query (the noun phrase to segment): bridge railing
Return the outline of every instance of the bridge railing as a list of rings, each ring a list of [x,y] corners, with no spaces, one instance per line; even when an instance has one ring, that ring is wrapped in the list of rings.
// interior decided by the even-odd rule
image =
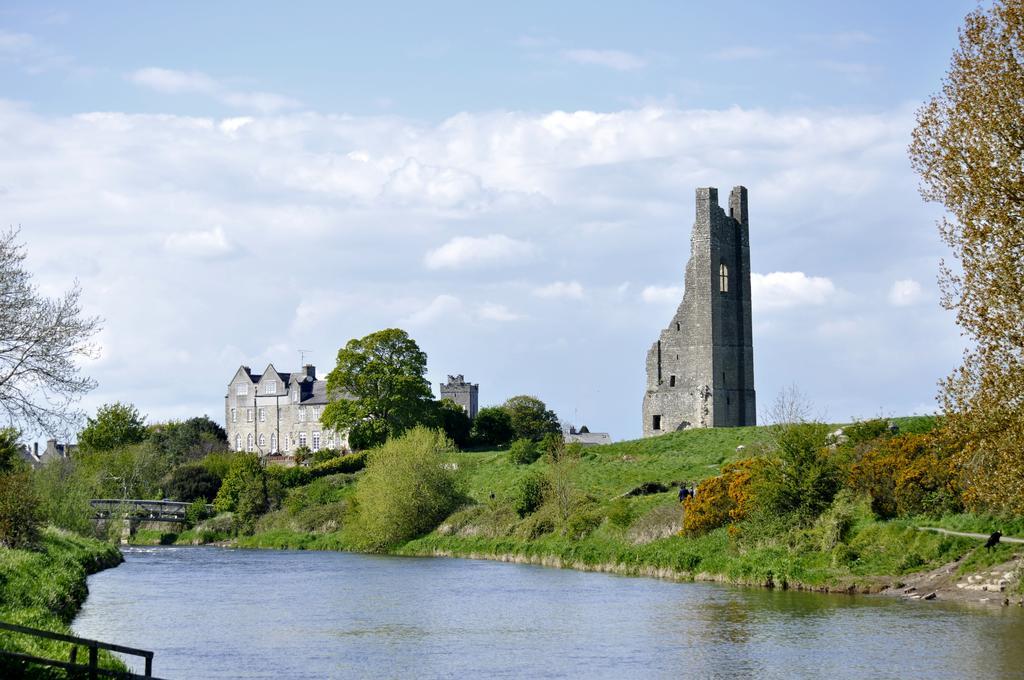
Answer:
[[[122,499],[93,499],[89,501],[91,507],[99,517],[122,516],[127,515],[134,518],[170,521],[184,521],[187,512],[191,504],[177,501]],[[212,513],[214,509],[213,505],[206,504],[207,511]]]
[[[0,621],[0,629],[16,633],[70,643],[72,647],[68,662],[48,659],[27,654],[0,649],[0,657],[20,661],[23,665],[34,664],[63,669],[68,672],[69,677],[78,677],[83,674],[91,680],[95,680],[100,677],[129,678],[152,678],[153,651],[145,650],[21,626]],[[140,657],[145,660],[145,675],[140,675],[129,672],[105,669],[98,667],[98,653],[100,649]],[[88,652],[88,662],[83,664],[77,662],[78,646],[86,648]]]

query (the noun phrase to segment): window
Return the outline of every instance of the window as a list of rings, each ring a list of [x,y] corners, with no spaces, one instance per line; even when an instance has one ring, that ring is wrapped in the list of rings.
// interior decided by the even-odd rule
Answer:
[[[670,381],[669,385],[670,387],[674,387],[676,382],[676,376],[672,375],[671,377],[670,375]]]
[[[258,441],[258,445],[261,451],[266,447],[266,439],[264,434],[260,434],[259,437]]]
[[[321,433],[315,431],[312,435],[312,451],[319,451],[321,442]]]
[[[277,453],[278,446],[277,445],[278,443],[277,434],[272,432],[270,441],[271,453]]]
[[[235,450],[237,451],[241,451],[242,449],[242,443],[240,434],[236,434],[235,439]]]
[[[259,421],[261,422],[265,422],[266,420],[266,409],[262,407],[258,409],[258,413]]]
[[[254,451],[254,441],[253,436],[251,433],[247,435],[246,446],[246,450],[250,452]]]
[[[237,409],[233,408],[231,410],[231,420],[233,423],[237,423]]]
[[[676,325],[676,330],[679,331],[681,330],[681,324],[677,322]]]
[[[307,444],[307,437],[305,432],[299,433],[298,442],[299,447],[305,447]]]
[[[236,395],[248,395],[248,389],[249,385],[247,383],[237,384],[236,391]]]
[[[652,420],[652,429],[657,431],[661,429],[661,415],[653,415]]]
[[[306,410],[304,407],[300,407],[298,411],[298,421],[301,422],[305,422],[306,420]]]
[[[300,394],[300,388],[296,386],[293,390],[292,395],[292,401],[293,403],[297,403],[299,402]]]
[[[277,390],[277,385],[276,381],[271,381],[266,384],[266,389],[265,394],[276,394]]]
[[[725,263],[721,263],[720,266],[719,277],[720,275],[720,290],[723,294],[728,292],[728,268]]]
[[[249,408],[250,409],[246,409],[246,418],[247,422],[253,422],[253,409]]]

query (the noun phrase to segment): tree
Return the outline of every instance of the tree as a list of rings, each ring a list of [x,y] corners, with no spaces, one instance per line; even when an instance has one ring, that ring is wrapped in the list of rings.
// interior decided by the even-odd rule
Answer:
[[[464,494],[457,468],[448,461],[454,447],[442,432],[422,427],[416,427],[371,452],[366,469],[357,484],[355,495],[357,534],[364,547],[371,551],[381,550],[429,532],[464,501]]]
[[[95,387],[95,381],[81,374],[77,359],[98,357],[98,349],[91,341],[100,328],[99,318],[83,316],[79,301],[80,290],[77,283],[59,298],[41,296],[24,266],[25,251],[17,241],[18,230],[9,230],[0,234],[0,410],[11,425],[19,424],[28,430],[55,433],[66,430],[83,415],[72,407],[82,396]]]
[[[0,428],[0,474],[13,472],[19,469],[22,465],[22,461],[20,453],[21,445],[19,440],[21,435],[18,430],[9,427],[7,428]]]
[[[559,433],[561,430],[557,415],[546,407],[545,403],[536,397],[525,395],[521,395],[510,398],[506,401],[503,407],[509,414],[515,438],[527,438],[538,442],[548,434]]]
[[[941,202],[950,216],[940,222],[940,234],[962,266],[962,273],[943,263],[940,272],[943,307],[956,311],[956,321],[974,345],[965,351],[963,363],[941,384],[940,397],[946,416],[944,430],[948,442],[960,451],[959,458],[965,477],[967,502],[979,508],[1022,514],[1024,509],[1024,413],[1024,203],[1024,5],[996,0],[989,9],[979,8],[967,16],[942,89],[919,110],[909,154],[914,168],[922,179],[921,193],[926,200]]]
[[[194,417],[181,422],[175,421],[150,426],[148,437],[156,448],[167,455],[176,465],[187,461],[200,459],[214,451],[222,451],[227,449],[227,438],[225,430],[205,415],[201,417]]]
[[[249,534],[254,528],[256,519],[268,510],[270,505],[270,496],[266,471],[255,454],[245,454],[235,458],[217,494],[214,504],[217,511],[233,511],[236,529]]]
[[[78,437],[78,444],[83,452],[108,451],[117,448],[141,442],[147,438],[148,432],[144,423],[145,416],[141,416],[133,405],[117,403],[100,406],[95,418],[87,418],[87,424]]]
[[[514,440],[515,434],[509,414],[503,407],[486,407],[479,410],[477,416],[472,422],[471,437],[474,444],[482,446],[503,446]]]
[[[430,386],[424,376],[426,369],[426,355],[404,330],[386,329],[358,339],[352,339],[338,353],[336,367],[327,375],[327,389],[330,401],[321,415],[322,424],[337,431],[354,430],[355,439],[365,447],[397,435],[429,418],[430,406],[433,400]],[[356,443],[350,436],[350,443],[356,448]]]
[[[439,426],[458,448],[463,449],[469,444],[472,425],[470,418],[463,408],[450,399],[443,399],[435,403],[435,417]]]

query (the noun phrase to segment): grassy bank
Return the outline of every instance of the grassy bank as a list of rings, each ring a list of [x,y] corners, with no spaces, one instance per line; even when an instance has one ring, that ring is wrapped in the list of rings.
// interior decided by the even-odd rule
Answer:
[[[69,624],[87,597],[86,576],[118,564],[124,559],[115,546],[51,528],[44,531],[37,550],[15,550],[0,548],[0,621],[72,635]],[[68,660],[70,652],[70,644],[10,633],[0,633],[0,644],[4,649],[52,659]],[[5,667],[0,659],[0,677],[65,678],[64,671],[33,667],[26,677],[18,667]],[[101,662],[104,668],[125,670],[121,662],[107,653],[101,653]],[[85,650],[79,649],[80,661],[88,658],[81,655]]]
[[[759,516],[694,537],[681,535],[683,510],[676,497],[679,483],[693,485],[720,472],[724,464],[765,452],[771,435],[766,427],[697,430],[585,449],[572,466],[573,502],[559,515],[551,502],[525,513],[515,511],[525,478],[551,476],[551,464],[542,459],[528,465],[513,464],[504,450],[455,453],[468,501],[427,535],[390,547],[389,552],[406,555],[445,555],[495,559],[628,574],[807,589],[870,592],[899,579],[903,575],[935,567],[967,555],[964,569],[982,568],[998,555],[974,556],[978,541],[916,530],[924,524],[989,532],[998,524],[994,518],[963,514],[881,520],[872,512],[870,500],[844,491],[812,521],[792,522],[792,518]],[[233,539],[239,547],[282,549],[353,550],[359,546],[358,534],[349,523],[358,474],[328,476],[289,491],[281,508],[260,518],[254,535]],[[934,424],[931,418],[896,419],[903,432],[927,432]],[[202,525],[176,540],[180,543],[195,543],[204,533],[221,541],[225,535]],[[1004,533],[1018,528],[1003,524]]]

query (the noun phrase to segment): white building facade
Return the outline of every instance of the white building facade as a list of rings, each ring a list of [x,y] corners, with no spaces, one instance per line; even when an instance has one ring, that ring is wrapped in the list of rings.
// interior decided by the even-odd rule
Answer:
[[[277,371],[270,363],[262,374],[253,374],[248,366],[240,366],[229,384],[225,402],[225,426],[229,445],[233,450],[253,452],[263,456],[280,456],[291,457],[298,448],[305,447],[313,451],[328,448],[349,449],[347,437],[321,425],[320,417],[327,402],[326,381],[317,379],[314,365],[305,365],[300,372],[284,373]]]

